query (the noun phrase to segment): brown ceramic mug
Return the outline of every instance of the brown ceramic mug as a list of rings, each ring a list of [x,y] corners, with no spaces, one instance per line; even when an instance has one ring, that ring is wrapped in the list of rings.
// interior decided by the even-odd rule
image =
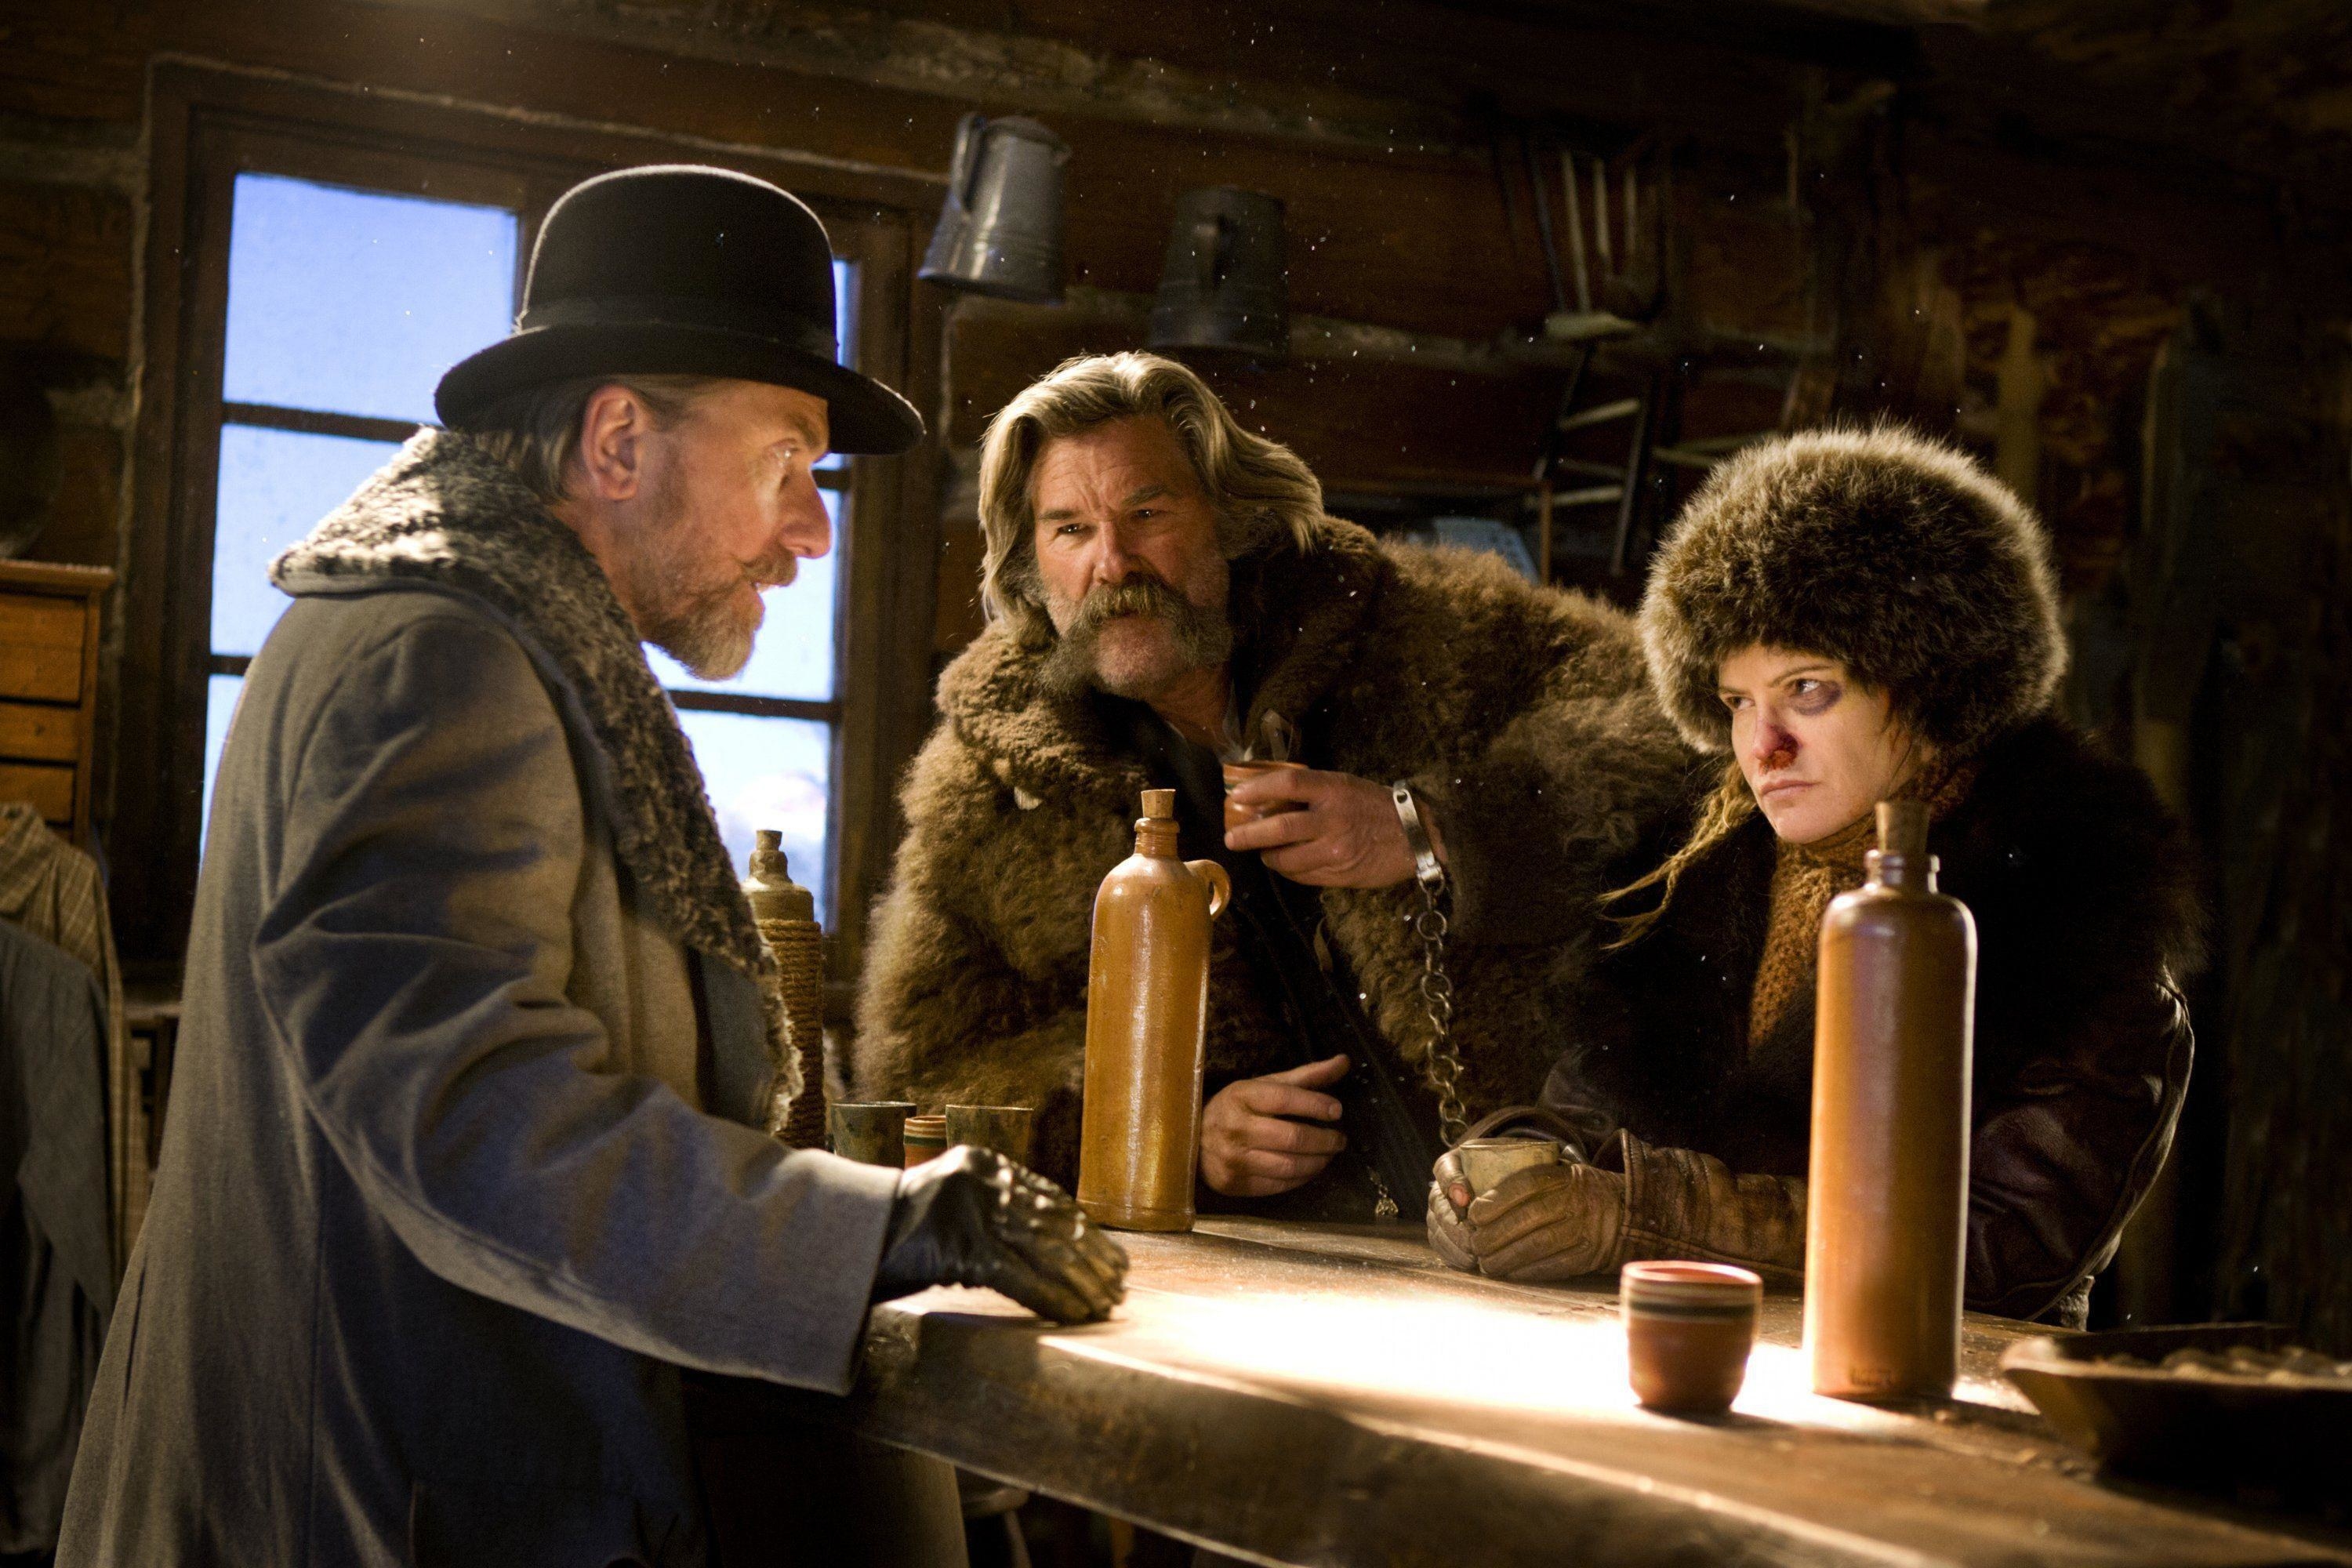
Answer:
[[[1030,1163],[1034,1110],[1027,1107],[950,1105],[945,1108],[944,1126],[947,1145],[966,1144],[992,1151],[1024,1166]]]
[[[1630,1382],[1638,1399],[1645,1407],[1679,1414],[1719,1415],[1728,1410],[1743,1385],[1748,1359],[1754,1343],[1761,1295],[1761,1278],[1751,1270],[1718,1264],[1676,1261],[1645,1261],[1625,1264],[1621,1276],[1621,1305],[1627,1330]]]
[[[944,1152],[947,1147],[945,1115],[908,1115],[903,1125],[904,1163],[906,1168],[911,1168]]]
[[[1222,763],[1223,783],[1226,795],[1223,808],[1223,825],[1230,830],[1265,816],[1281,815],[1298,808],[1295,804],[1265,808],[1240,805],[1232,800],[1232,791],[1240,784],[1269,773],[1285,770],[1305,771],[1306,763],[1297,762],[1240,761]]]

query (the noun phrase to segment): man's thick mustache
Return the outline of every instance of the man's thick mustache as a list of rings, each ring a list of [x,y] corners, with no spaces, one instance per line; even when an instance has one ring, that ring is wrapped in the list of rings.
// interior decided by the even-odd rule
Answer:
[[[1063,634],[1065,637],[1094,631],[1111,619],[1132,615],[1155,615],[1164,619],[1181,620],[1196,608],[1172,587],[1156,578],[1134,577],[1093,590],[1080,603]]]

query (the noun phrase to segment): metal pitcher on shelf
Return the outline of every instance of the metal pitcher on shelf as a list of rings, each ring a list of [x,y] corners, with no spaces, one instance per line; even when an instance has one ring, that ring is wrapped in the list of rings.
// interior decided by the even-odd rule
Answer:
[[[1180,197],[1150,322],[1150,340],[1152,348],[1238,352],[1260,360],[1280,360],[1287,355],[1286,244],[1281,199],[1229,186],[1190,190]]]
[[[1063,296],[1064,167],[1070,150],[1054,132],[1033,119],[1008,117],[992,120],[976,113],[964,116],[958,127],[947,199],[918,276],[924,279],[985,295],[1031,302],[1058,302]]]

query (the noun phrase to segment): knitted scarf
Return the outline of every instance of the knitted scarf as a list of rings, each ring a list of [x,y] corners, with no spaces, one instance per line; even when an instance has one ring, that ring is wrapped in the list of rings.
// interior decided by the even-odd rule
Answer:
[[[1810,994],[1814,984],[1821,921],[1834,897],[1864,884],[1866,853],[1874,847],[1874,809],[1822,838],[1802,845],[1779,842],[1772,881],[1767,934],[1751,995],[1748,1037],[1751,1044],[1766,1039],[1786,1022],[1792,1005]],[[1924,801],[1933,822],[1938,820],[1966,797],[1977,772],[1973,762],[1944,761],[1929,764],[1896,791],[1895,798]]]

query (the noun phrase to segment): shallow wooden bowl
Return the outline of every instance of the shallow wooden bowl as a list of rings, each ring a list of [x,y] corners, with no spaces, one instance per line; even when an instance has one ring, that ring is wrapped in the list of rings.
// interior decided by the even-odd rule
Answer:
[[[2040,1337],[2017,1342],[2001,1355],[2001,1369],[2069,1442],[2098,1458],[2108,1472],[2255,1500],[2338,1507],[2352,1500],[2352,1380],[2294,1377],[2269,1380],[2196,1375],[2160,1368],[2100,1364],[2101,1358],[2127,1354],[2154,1363],[2179,1350],[2279,1349],[2286,1337],[2278,1324],[2235,1323]]]

